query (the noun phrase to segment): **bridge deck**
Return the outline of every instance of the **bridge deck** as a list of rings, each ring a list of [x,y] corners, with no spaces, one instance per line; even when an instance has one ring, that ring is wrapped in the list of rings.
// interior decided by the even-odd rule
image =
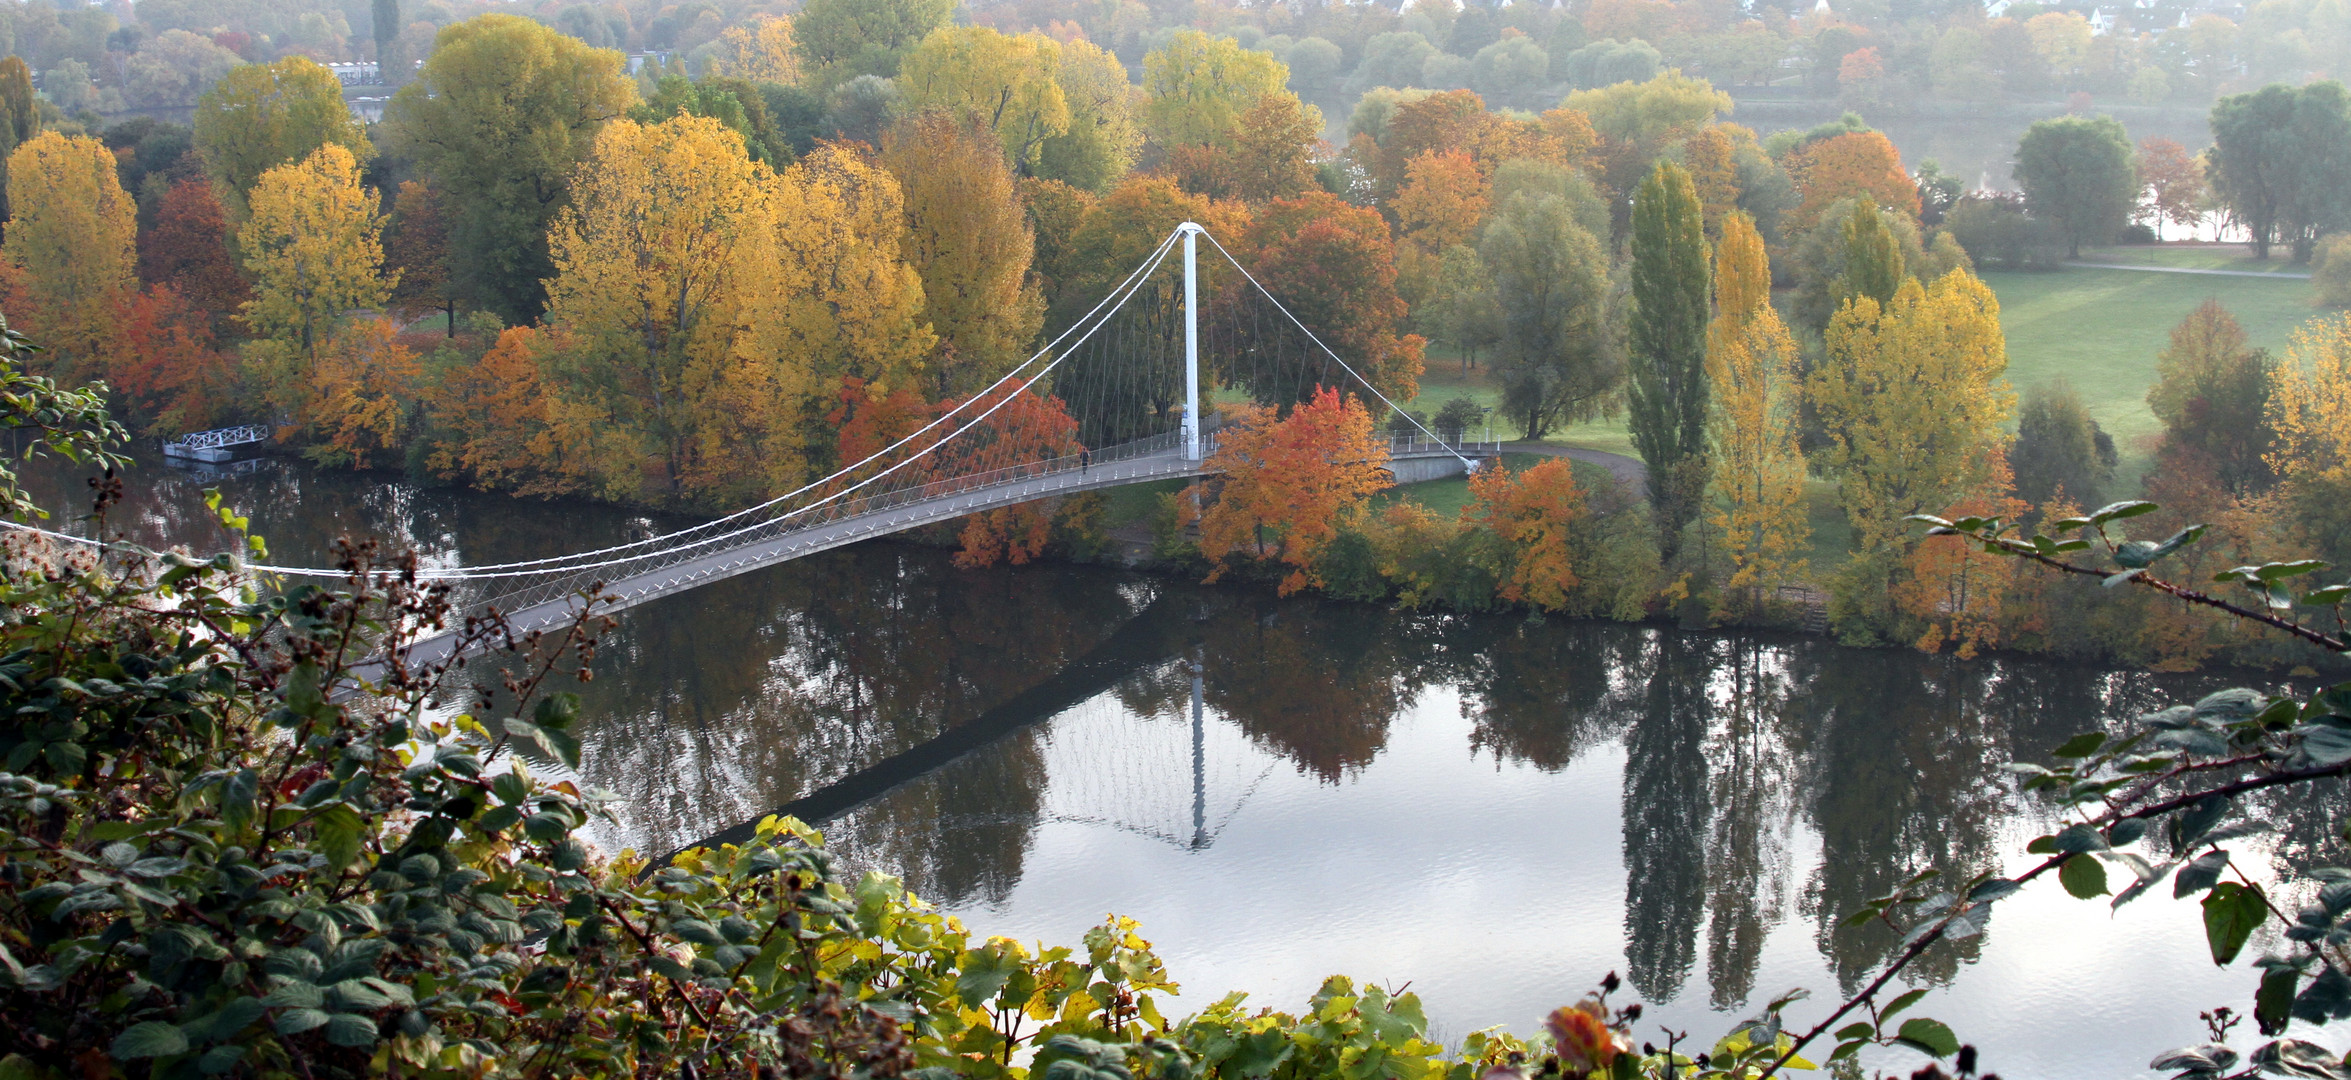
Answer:
[[[615,567],[616,576],[605,579],[596,612],[611,613],[790,560],[936,522],[1049,497],[1196,475],[1213,470],[1212,464],[1184,459],[1178,447],[1097,463],[1074,458],[1041,473],[823,521],[700,554],[664,560],[643,570]],[[565,625],[577,617],[588,582],[580,581],[571,591],[504,610],[516,635]],[[1391,449],[1391,461],[1455,457],[1459,453],[1490,456],[1498,451],[1482,443],[1454,447],[1414,442]],[[443,659],[454,644],[454,635],[445,634],[418,641],[411,649],[412,664]]]

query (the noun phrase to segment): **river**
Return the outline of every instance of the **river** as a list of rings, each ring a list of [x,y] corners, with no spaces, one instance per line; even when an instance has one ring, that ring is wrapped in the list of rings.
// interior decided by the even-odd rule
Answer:
[[[1791,987],[1814,993],[1790,1018],[1806,1024],[1892,952],[1890,933],[1839,928],[1840,917],[1921,867],[2023,869],[2023,845],[2054,821],[2047,809],[2011,795],[2001,763],[2237,680],[1844,648],[1816,637],[1392,611],[1059,563],[964,573],[938,549],[879,541],[785,565],[627,611],[599,651],[583,705],[584,782],[618,792],[617,818],[595,834],[606,847],[666,852],[792,804],[819,818],[849,867],[890,871],[982,933],[1068,944],[1110,911],[1139,918],[1195,1008],[1240,989],[1256,1004],[1297,1011],[1326,974],[1343,973],[1420,993],[1439,1039],[1498,1024],[1533,1034],[1542,1015],[1616,970],[1650,1007],[1638,1037],[1663,1043],[1666,1027],[1704,1043]],[[2119,911],[2065,897],[2051,881],[2001,905],[1983,936],[1929,953],[1918,980],[1939,987],[1917,1011],[1947,1021],[2006,1077],[2134,1076],[2157,1051],[2203,1040],[2198,1010],[2250,1006],[2253,974],[2210,964],[2196,906],[2156,893]],[[446,566],[546,555],[637,537],[678,523],[593,504],[508,499],[268,461],[211,479],[152,464],[135,469],[114,526],[143,542],[217,546],[198,492],[211,483],[269,539],[274,561],[321,563],[337,535],[376,535]],[[2280,831],[2242,853],[2255,872],[2340,858],[2330,826],[2340,788],[2275,800],[2263,813]],[[51,507],[86,502],[61,469],[35,468],[30,479]],[[1919,1056],[1887,1050],[1869,1063],[1908,1072]]]

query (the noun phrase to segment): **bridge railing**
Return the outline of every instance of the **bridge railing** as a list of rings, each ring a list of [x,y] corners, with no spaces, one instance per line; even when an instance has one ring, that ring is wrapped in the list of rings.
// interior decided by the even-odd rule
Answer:
[[[249,424],[186,434],[176,439],[165,440],[164,447],[167,454],[199,450],[216,449],[265,441],[273,434],[272,427],[264,424]]]
[[[1171,432],[1114,446],[964,475],[927,480],[871,495],[836,498],[705,539],[612,564],[582,569],[550,568],[547,575],[476,601],[511,614],[577,595],[601,582],[617,582],[692,563],[710,562],[714,568],[738,565],[722,558],[726,553],[763,550],[794,534],[925,503],[1024,484],[1020,502],[1084,485],[1139,459],[1170,456],[1182,446],[1181,432]],[[1443,442],[1421,438],[1391,438],[1388,447],[1391,456],[1442,454],[1489,456],[1499,453],[1499,442]],[[1001,503],[970,501],[938,516],[945,517],[989,509]],[[1203,457],[1214,453],[1221,433],[1213,429],[1202,436]],[[1165,474],[1179,477],[1193,470],[1171,463]],[[1033,482],[1065,476],[1067,483],[1039,485]],[[767,555],[745,554],[744,559],[765,559]]]

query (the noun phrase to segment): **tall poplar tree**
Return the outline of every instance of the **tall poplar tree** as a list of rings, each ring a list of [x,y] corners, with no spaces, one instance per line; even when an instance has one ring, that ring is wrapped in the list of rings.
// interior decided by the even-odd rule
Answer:
[[[0,59],[0,162],[4,160],[18,146],[31,140],[39,131],[39,116],[29,66],[19,57],[11,55]],[[0,196],[0,221],[9,216],[9,206],[4,196]],[[6,182],[5,165],[0,165],[0,189]]]
[[[396,87],[400,84],[406,59],[399,50],[398,37],[402,29],[399,0],[372,0],[371,9],[374,41],[379,70],[379,81],[382,85]]]
[[[1801,491],[1806,467],[1798,443],[1802,391],[1796,343],[1770,303],[1770,273],[1763,239],[1747,214],[1735,210],[1724,217],[1715,266],[1716,315],[1708,336],[1707,369],[1711,405],[1709,425],[1713,491],[1718,500],[1708,511],[1732,570],[1721,586],[1726,594],[1743,593],[1751,605],[1767,588],[1802,575],[1809,529]]]
[[[1660,162],[1640,187],[1633,208],[1631,269],[1633,309],[1629,330],[1629,421],[1634,444],[1648,466],[1648,490],[1660,525],[1662,554],[1670,560],[1678,547],[1679,533],[1696,515],[1705,481],[1707,389],[1704,367],[1708,318],[1709,271],[1701,205],[1688,172],[1670,162]]]

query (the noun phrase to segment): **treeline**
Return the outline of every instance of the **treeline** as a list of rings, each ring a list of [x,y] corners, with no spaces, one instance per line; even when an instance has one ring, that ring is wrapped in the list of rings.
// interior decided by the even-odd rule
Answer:
[[[1334,114],[1374,87],[1474,90],[1497,105],[1538,110],[1565,93],[1680,70],[1723,87],[1842,101],[1863,110],[1956,112],[1992,103],[2080,95],[2144,103],[2201,103],[2270,83],[2351,76],[2351,19],[2336,0],[2271,0],[2229,15],[2181,0],[2104,6],[2029,2],[2009,5],[1995,18],[1974,2],[1851,0],[1825,8],[1804,2],[1732,4],[1708,0],[1605,0],[1587,5],[1281,5],[1008,0],[967,6],[968,21],[1008,32],[1041,31],[1063,42],[1082,35],[1139,75],[1143,58],[1188,28],[1230,37],[1289,66],[1289,89]],[[381,83],[398,87],[433,50],[439,31],[490,10],[527,16],[592,46],[665,57],[698,74],[728,51],[727,38],[797,9],[775,0],[723,0],[505,3],[471,0],[152,0],[128,9],[17,0],[0,6],[0,50],[27,58],[47,95],[66,115],[188,105],[236,64],[302,56],[322,62],[380,61]],[[894,78],[886,52],[833,58],[849,74]],[[886,5],[879,15],[902,23],[919,3]]]

